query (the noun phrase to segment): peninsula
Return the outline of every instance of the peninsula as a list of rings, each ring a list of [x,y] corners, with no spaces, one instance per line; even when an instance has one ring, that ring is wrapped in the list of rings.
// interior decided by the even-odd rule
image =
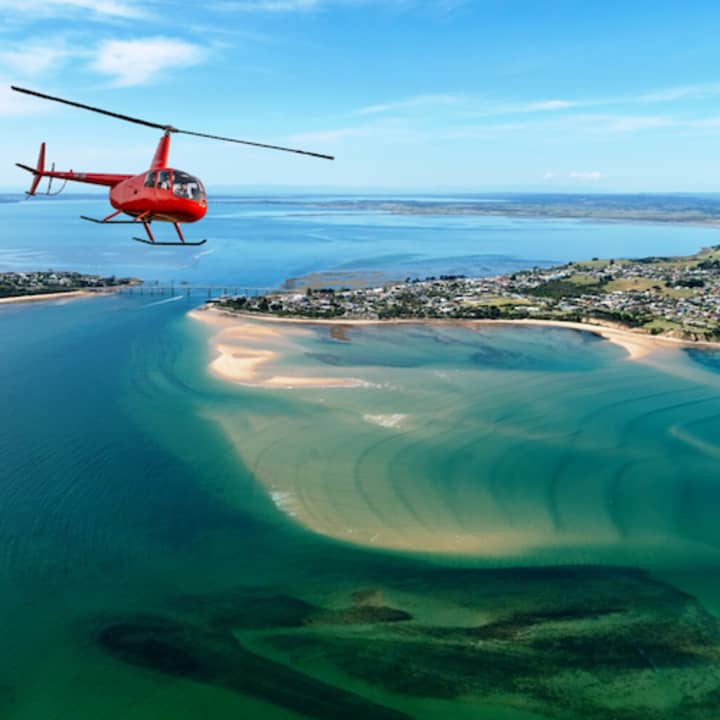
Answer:
[[[563,323],[595,323],[630,329],[643,333],[693,342],[716,342],[720,340],[720,246],[714,246],[689,257],[653,257],[634,259],[591,260],[491,277],[442,276],[419,279],[407,278],[404,282],[371,288],[328,287],[297,292],[280,292],[256,296],[238,296],[215,302],[223,310],[286,318],[306,319],[369,320],[424,319],[549,321]]]
[[[45,271],[9,272],[0,272],[0,303],[55,299],[58,296],[81,296],[136,284],[142,281],[131,278],[104,277],[97,275],[92,275],[71,271],[60,271],[49,270]]]

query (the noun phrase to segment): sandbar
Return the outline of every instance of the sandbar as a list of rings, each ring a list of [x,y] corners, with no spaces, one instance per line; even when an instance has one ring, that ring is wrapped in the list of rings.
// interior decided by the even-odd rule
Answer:
[[[533,319],[476,319],[408,318],[381,320],[376,319],[350,318],[325,319],[321,318],[281,317],[268,314],[233,312],[210,306],[194,312],[199,317],[209,316],[206,321],[213,323],[222,318],[225,323],[233,319],[237,322],[251,320],[258,322],[308,326],[325,325],[341,328],[342,337],[337,339],[346,339],[346,330],[352,326],[386,326],[410,324],[420,325],[463,326],[471,328],[478,326],[530,326],[553,327],[593,333],[626,350],[628,360],[641,360],[659,349],[679,346],[692,347],[720,348],[720,343],[715,342],[686,340],[665,335],[655,335],[609,324]]]
[[[245,386],[288,389],[312,387],[317,388],[352,387],[367,385],[364,381],[353,378],[298,375],[276,372],[274,364],[293,349],[296,338],[308,334],[302,328],[294,328],[289,332],[266,326],[252,317],[239,319],[231,315],[195,310],[187,314],[191,318],[219,328],[219,332],[210,340],[215,356],[208,365],[210,373],[221,379]]]
[[[87,297],[100,294],[100,293],[83,290],[75,290],[72,291],[15,296],[0,298],[0,304],[10,304],[21,303],[40,302]]]
[[[378,392],[337,394],[324,394],[325,407],[343,413],[309,423],[269,419],[262,433],[248,432],[233,419],[217,418],[240,455],[279,510],[303,527],[326,537],[360,546],[393,551],[521,561],[529,551],[583,559],[590,538],[597,557],[610,557],[628,530],[618,519],[612,469],[606,474],[590,471],[583,501],[578,502],[574,471],[561,450],[573,436],[571,447],[578,459],[591,464],[601,456],[619,467],[623,447],[615,437],[597,439],[592,431],[565,424],[562,415],[548,428],[535,417],[518,425],[497,412],[504,401],[504,391],[477,394],[488,406],[488,416],[475,415],[469,424],[454,412],[445,418],[430,405],[377,403]],[[662,348],[719,344],[691,342],[604,325],[543,320],[375,320],[282,318],[210,308],[190,314],[220,331],[211,342],[218,356],[211,364],[212,373],[239,383],[271,388],[311,387],[338,382],[344,387],[360,382],[345,378],[307,378],[305,373],[312,365],[280,370],[273,366],[290,353],[305,353],[302,335],[319,326],[344,329],[338,341],[352,340],[352,326],[422,325],[439,327],[538,326],[594,333],[625,349],[627,361],[617,352],[618,362],[640,361]],[[634,527],[632,557],[651,555],[658,536],[671,538],[678,552],[686,552],[685,539],[674,537],[672,527],[664,524],[665,508],[672,507],[673,495],[659,495]],[[699,434],[691,434],[681,426],[669,430],[674,439],[716,462],[718,447]],[[559,486],[550,472],[535,479],[527,457],[544,449],[565,474]],[[628,464],[628,508],[646,470],[642,463]],[[447,466],[436,464],[435,443],[450,441]],[[544,402],[558,402],[528,379],[528,388]],[[591,389],[596,395],[592,409],[605,412],[605,399]],[[643,418],[643,404],[631,403],[634,420]],[[655,453],[665,452],[665,444],[658,439]],[[511,478],[507,484],[495,481],[500,475]],[[663,470],[646,461],[654,473]],[[564,516],[573,521],[563,527]],[[578,377],[577,388],[587,381]],[[448,473],[438,480],[436,472]]]

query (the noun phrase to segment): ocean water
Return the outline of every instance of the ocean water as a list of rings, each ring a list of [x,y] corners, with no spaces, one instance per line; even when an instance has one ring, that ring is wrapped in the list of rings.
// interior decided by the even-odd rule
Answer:
[[[214,198],[208,216],[199,224],[186,227],[188,240],[207,238],[208,244],[194,248],[152,248],[128,240],[139,231],[128,224],[102,227],[81,220],[79,216],[104,217],[108,212],[107,201],[101,196],[63,196],[5,202],[0,207],[7,229],[0,253],[0,270],[47,267],[137,276],[147,281],[207,283],[234,285],[276,286],[287,278],[320,271],[379,271],[391,279],[448,273],[490,274],[595,257],[636,257],[654,255],[688,254],[717,243],[717,231],[704,227],[589,222],[568,220],[524,220],[487,217],[414,216],[305,207],[279,199],[270,202],[249,198]],[[160,224],[156,227],[158,238],[175,239],[173,228]]]
[[[713,717],[720,679],[719,566],[720,369],[717,352],[670,350],[630,363],[621,349],[586,333],[552,329],[401,326],[354,328],[338,339],[322,327],[311,327],[280,362],[287,371],[363,379],[364,387],[293,390],[238,387],[208,374],[214,329],[188,317],[197,297],[117,296],[0,308],[0,638],[0,717],[21,720],[55,718],[440,717],[513,719]],[[102,213],[98,200],[0,204],[5,230],[0,269],[62,267],[152,279],[265,286],[315,270],[379,270],[385,274],[502,269],[588,256],[686,253],[714,241],[704,228],[303,213],[297,207],[229,199],[216,205],[202,230],[210,239],[203,252],[147,248],[127,242],[127,227],[97,230],[73,216]]]

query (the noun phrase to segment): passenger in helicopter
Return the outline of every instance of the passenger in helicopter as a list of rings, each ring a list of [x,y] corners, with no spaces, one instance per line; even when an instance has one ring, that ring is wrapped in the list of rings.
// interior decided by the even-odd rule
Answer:
[[[158,174],[158,181],[157,188],[161,190],[170,190],[171,186],[170,171],[160,171]]]
[[[199,201],[204,200],[204,192],[198,179],[184,172],[176,170],[174,171],[173,194],[178,197]]]

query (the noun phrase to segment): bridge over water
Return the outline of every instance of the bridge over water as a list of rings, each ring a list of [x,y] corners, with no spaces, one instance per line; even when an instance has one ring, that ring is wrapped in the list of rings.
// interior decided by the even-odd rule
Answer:
[[[202,295],[207,298],[219,297],[218,298],[241,295],[248,296],[255,296],[277,292],[278,288],[268,287],[252,287],[237,285],[195,284],[188,283],[147,282],[138,285],[126,286],[119,289],[120,294],[141,295],[164,295],[169,296],[184,295],[188,296],[195,295]]]

